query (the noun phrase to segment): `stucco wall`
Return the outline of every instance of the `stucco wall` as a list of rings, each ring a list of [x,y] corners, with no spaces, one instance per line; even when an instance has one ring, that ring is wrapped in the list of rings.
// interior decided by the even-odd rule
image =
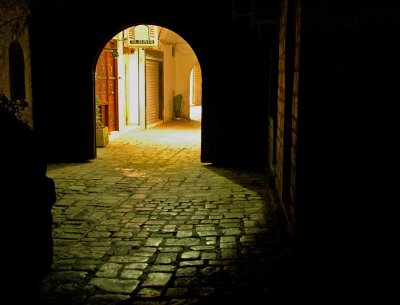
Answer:
[[[185,45],[183,48],[177,47],[175,49],[176,66],[175,71],[175,95],[179,94],[183,94],[182,105],[182,117],[186,118],[190,118],[190,103],[189,99],[190,93],[190,75],[191,71],[195,64],[198,60],[192,49],[189,45]]]
[[[175,57],[172,56],[172,45],[162,45],[161,49],[164,54],[163,69],[164,91],[164,121],[167,122],[173,120],[174,117],[173,100],[175,92],[174,88],[175,86],[175,76],[174,78],[175,72]]]

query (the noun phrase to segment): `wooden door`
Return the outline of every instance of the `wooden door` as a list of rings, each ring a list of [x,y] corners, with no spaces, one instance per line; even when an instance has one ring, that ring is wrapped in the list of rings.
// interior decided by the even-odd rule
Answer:
[[[116,58],[113,58],[113,51],[105,48],[101,53],[96,66],[95,81],[95,89],[96,99],[100,102],[102,121],[103,125],[108,126],[109,131],[113,131],[118,130],[118,112],[117,89],[117,69]]]

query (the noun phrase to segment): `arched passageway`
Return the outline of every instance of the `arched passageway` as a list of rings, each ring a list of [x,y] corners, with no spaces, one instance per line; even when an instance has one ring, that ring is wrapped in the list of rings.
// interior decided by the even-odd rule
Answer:
[[[106,44],[99,54],[94,73],[94,97],[96,108],[96,133],[101,132],[100,127],[106,127],[113,137],[123,132],[148,129],[158,125],[176,120],[201,120],[202,88],[202,80],[200,64],[195,53],[189,44],[180,35],[169,29],[161,26],[144,24],[130,26],[114,35]],[[106,145],[107,141],[103,141],[100,136],[96,138],[98,148]]]

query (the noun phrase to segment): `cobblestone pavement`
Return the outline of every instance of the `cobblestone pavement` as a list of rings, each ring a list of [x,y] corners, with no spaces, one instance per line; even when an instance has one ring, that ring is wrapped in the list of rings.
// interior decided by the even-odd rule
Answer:
[[[139,305],[220,304],[281,304],[287,294],[286,279],[279,262],[274,261],[280,250],[273,238],[270,213],[271,203],[267,196],[265,173],[261,171],[239,170],[217,167],[200,162],[200,122],[183,120],[158,126],[148,130],[132,132],[113,137],[107,147],[98,149],[98,158],[86,163],[60,164],[49,164],[47,175],[55,180],[58,199],[52,210],[53,216],[54,262],[51,271],[41,283],[37,294],[32,297],[32,305],[60,304],[64,305],[123,304]]]

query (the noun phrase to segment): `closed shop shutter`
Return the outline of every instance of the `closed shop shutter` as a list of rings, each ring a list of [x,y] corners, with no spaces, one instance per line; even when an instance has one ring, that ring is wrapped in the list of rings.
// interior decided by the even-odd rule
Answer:
[[[150,127],[151,125],[160,122],[160,81],[159,68],[160,62],[152,60],[146,60],[146,127]]]

